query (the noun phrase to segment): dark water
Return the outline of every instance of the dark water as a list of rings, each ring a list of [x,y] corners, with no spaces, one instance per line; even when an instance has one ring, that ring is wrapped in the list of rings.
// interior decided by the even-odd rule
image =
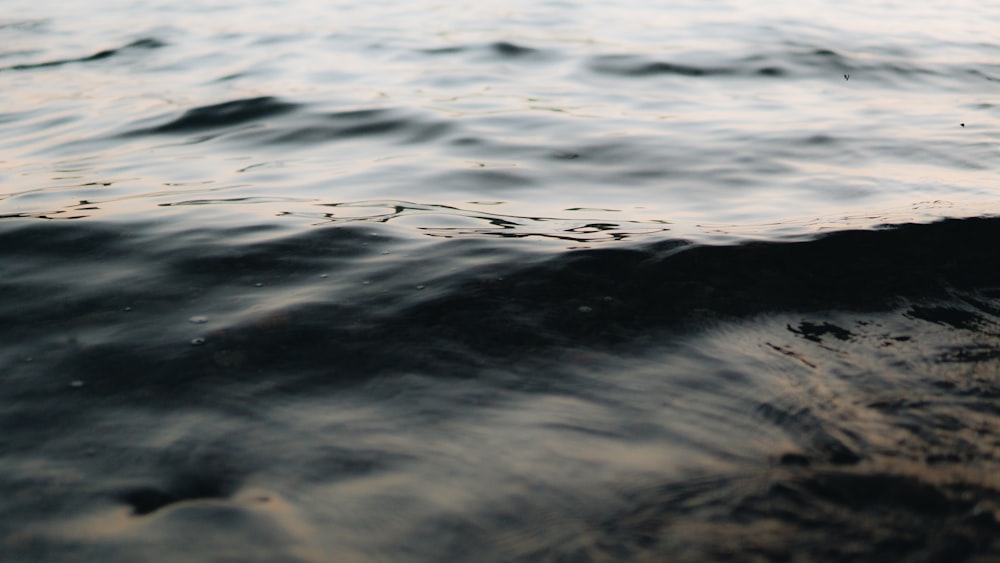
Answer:
[[[1000,561],[1000,221],[996,185],[1000,57],[987,6],[827,4],[593,6],[583,3],[327,6],[303,1],[291,4],[211,2],[199,7],[104,1],[100,10],[20,3],[0,21],[0,561]]]

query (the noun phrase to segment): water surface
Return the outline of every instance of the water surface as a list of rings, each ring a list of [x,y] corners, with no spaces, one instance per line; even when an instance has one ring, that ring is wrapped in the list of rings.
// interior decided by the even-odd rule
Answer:
[[[996,8],[975,3],[766,2],[596,5],[588,2],[436,3],[204,2],[200,6],[105,0],[79,7],[15,0],[0,20],[0,402],[0,552],[4,561],[522,561],[990,561],[999,553],[1000,269],[996,266],[1000,48],[995,38]]]

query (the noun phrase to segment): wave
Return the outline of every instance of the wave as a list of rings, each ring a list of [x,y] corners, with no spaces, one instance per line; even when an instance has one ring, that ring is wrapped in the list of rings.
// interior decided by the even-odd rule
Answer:
[[[223,519],[236,554],[247,530],[279,537],[294,528],[297,542],[361,556],[407,546],[421,559],[563,559],[785,560],[793,553],[819,560],[883,560],[930,554],[946,561],[996,554],[1000,491],[995,464],[1000,322],[1000,269],[991,258],[1000,218],[977,218],[839,232],[804,241],[708,245],[674,239],[559,252],[524,249],[505,239],[413,239],[384,222],[344,222],[289,235],[272,225],[189,229],[158,225],[23,221],[0,223],[0,259],[8,266],[0,283],[0,334],[5,343],[0,422],[18,431],[5,435],[6,492],[34,491],[0,507],[3,522],[28,521],[41,531],[34,541],[15,545],[16,554],[129,552],[152,543],[174,554],[163,538]],[[386,534],[365,534],[369,545],[327,544],[330,517],[350,528],[399,513],[407,512]],[[82,477],[74,488],[50,492],[54,469],[70,463]],[[365,501],[346,516],[312,501],[319,494],[347,503],[356,489]],[[470,497],[459,513],[437,505],[441,488]],[[391,511],[378,501],[387,479],[393,481]],[[271,559],[291,553],[285,542],[268,541]],[[483,474],[498,485],[496,495],[481,491]]]
[[[663,76],[710,79],[717,78],[733,78],[816,79],[821,78],[887,85],[895,85],[906,82],[919,83],[929,80],[937,80],[937,87],[943,87],[941,80],[951,80],[957,88],[961,82],[967,85],[970,77],[987,82],[997,81],[996,72],[988,65],[962,63],[958,64],[926,61],[893,53],[863,52],[841,52],[826,48],[793,44],[784,49],[765,50],[736,58],[723,58],[713,61],[705,61],[703,57],[676,57],[670,60],[662,60],[649,55],[627,54],[606,54],[589,57],[586,68],[596,74],[629,78],[641,78]]]
[[[164,240],[136,229],[81,223],[4,223],[0,243],[5,261],[20,265],[3,280],[3,315],[10,318],[55,322],[69,311],[85,311],[104,301],[117,311],[144,302],[155,304],[150,326],[182,287],[200,287],[214,295],[242,295],[239,307],[194,299],[188,314],[229,317],[203,348],[182,353],[192,358],[237,344],[255,364],[336,365],[355,361],[374,330],[380,341],[407,342],[406,346],[368,357],[365,374],[461,350],[462,361],[515,354],[523,347],[588,346],[610,349],[628,345],[650,331],[696,326],[708,319],[733,319],[789,311],[886,310],[910,299],[949,299],[947,307],[913,308],[911,315],[960,328],[992,326],[993,288],[1000,287],[1000,269],[992,259],[992,243],[1000,234],[1000,219],[953,219],[931,224],[904,224],[875,230],[836,232],[806,242],[761,242],[716,246],[675,239],[564,252],[529,252],[521,247],[503,245],[504,237],[414,240],[382,223],[392,220],[393,213],[377,218],[349,219],[341,226],[318,228],[294,236],[249,244],[239,241],[269,236],[270,227],[176,232]],[[156,344],[145,332],[104,343],[101,362],[121,355],[122,367],[139,364],[160,372],[159,353],[177,354],[173,343]],[[258,327],[269,314],[288,318],[274,335]],[[64,306],[54,309],[36,297],[47,293]],[[810,338],[822,338],[823,326],[801,329]],[[176,341],[189,341],[190,326],[182,325]],[[950,295],[957,290],[972,296],[957,303]],[[114,281],[135,274],[136,281],[121,285]],[[264,337],[269,346],[247,345]],[[63,273],[76,272],[68,283]],[[494,226],[501,234],[508,225]]]
[[[516,239],[526,238],[549,239],[580,243],[618,242],[646,237],[670,231],[667,223],[660,221],[613,221],[606,219],[576,219],[516,216],[448,206],[401,201],[356,201],[324,204],[319,206],[334,209],[324,212],[285,212],[280,214],[315,219],[314,225],[361,223],[384,223],[421,217],[423,225],[415,228],[422,234],[444,238],[497,238]]]
[[[743,20],[735,26],[680,19],[676,35],[635,28],[630,8],[596,32],[558,7],[538,5],[494,26],[440,11],[434,34],[376,12],[340,10],[336,31],[285,5],[219,34],[217,23],[177,10],[173,28],[137,5],[134,20],[159,26],[91,51],[114,22],[83,28],[68,21],[0,23],[13,49],[0,55],[17,87],[7,113],[10,193],[0,195],[0,429],[0,544],[13,560],[134,561],[153,551],[169,560],[389,560],[986,561],[1000,555],[1000,408],[1000,269],[994,257],[1000,222],[991,212],[990,91],[998,67],[982,57],[996,47],[948,33],[888,40],[873,26],[837,30],[807,21]],[[301,34],[259,25],[273,15],[301,17]]]
[[[76,58],[60,59],[53,60],[34,63],[23,63],[0,68],[0,71],[10,71],[31,70],[43,68],[57,67],[72,64],[93,62],[111,58],[119,55],[123,53],[139,49],[145,50],[154,49],[158,49],[166,46],[166,43],[154,38],[145,38],[133,41],[121,47],[102,50],[89,55]]]
[[[122,138],[155,135],[181,135],[216,131],[215,135],[209,137],[199,136],[194,138],[199,142],[225,134],[231,139],[272,145],[311,144],[373,136],[395,136],[403,142],[425,142],[440,136],[451,128],[448,123],[439,119],[431,120],[396,109],[378,108],[351,109],[343,111],[305,114],[300,104],[285,101],[273,96],[262,96],[201,106],[184,111],[180,116],[155,126],[135,128],[122,134]],[[242,127],[261,121],[267,127],[255,128]]]
[[[275,97],[266,96],[225,102],[201,107],[188,110],[178,118],[161,125],[128,133],[128,135],[190,133],[217,128],[231,127],[253,121],[287,113],[296,109],[298,105],[279,100]]]

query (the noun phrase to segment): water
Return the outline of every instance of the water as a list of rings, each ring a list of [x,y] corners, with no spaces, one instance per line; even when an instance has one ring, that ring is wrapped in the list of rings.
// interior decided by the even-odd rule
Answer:
[[[14,0],[0,16],[0,542],[3,561],[663,561],[991,561],[1000,557],[1000,406],[1000,267],[996,266],[1000,61],[996,6],[971,3],[782,2],[682,4],[554,2],[477,3],[163,2],[102,1],[81,6]]]

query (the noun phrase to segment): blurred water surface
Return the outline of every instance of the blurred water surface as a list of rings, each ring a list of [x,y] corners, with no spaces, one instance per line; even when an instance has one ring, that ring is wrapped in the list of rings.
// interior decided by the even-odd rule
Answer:
[[[0,14],[0,413],[0,557],[5,561],[397,561],[490,560],[989,561],[999,556],[1000,268],[996,263],[1000,121],[1000,6],[975,2],[509,2],[505,3],[254,1],[64,3],[10,0]]]

